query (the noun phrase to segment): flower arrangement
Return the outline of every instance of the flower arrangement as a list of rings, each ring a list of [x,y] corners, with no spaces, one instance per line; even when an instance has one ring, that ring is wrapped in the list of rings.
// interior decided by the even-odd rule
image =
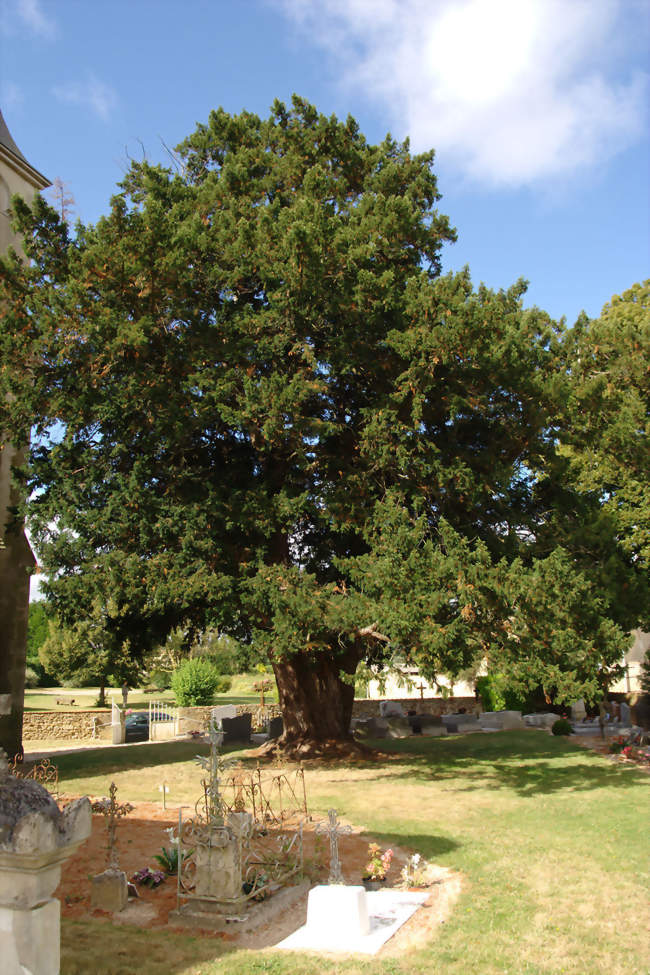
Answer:
[[[157,888],[165,879],[165,873],[160,870],[153,871],[146,867],[133,874],[130,879],[131,883],[134,883],[151,888]]]
[[[609,749],[610,753],[618,754],[620,760],[633,762],[644,765],[650,763],[650,735],[646,732],[639,728],[634,727],[627,732],[619,735],[614,738],[610,744]]]
[[[419,854],[415,852],[408,860],[402,869],[401,874],[401,879],[405,887],[418,887],[430,885],[429,872],[429,863]]]
[[[381,881],[385,880],[386,875],[389,869],[393,857],[393,853],[392,849],[388,849],[382,854],[378,844],[369,844],[368,851],[369,860],[365,868],[364,880]]]

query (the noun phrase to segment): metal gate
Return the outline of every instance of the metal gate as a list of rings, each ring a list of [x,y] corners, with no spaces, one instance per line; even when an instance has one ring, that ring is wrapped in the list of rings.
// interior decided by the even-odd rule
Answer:
[[[155,741],[168,740],[174,738],[178,735],[178,728],[179,724],[178,713],[178,708],[164,701],[151,701],[149,704],[149,741]]]

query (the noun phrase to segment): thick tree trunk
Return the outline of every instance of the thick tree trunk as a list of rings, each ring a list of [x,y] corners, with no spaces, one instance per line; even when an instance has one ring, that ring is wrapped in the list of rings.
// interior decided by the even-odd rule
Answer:
[[[314,654],[297,654],[273,663],[284,725],[283,736],[268,750],[278,750],[288,757],[303,758],[336,755],[359,750],[351,735],[350,726],[354,696],[354,682],[348,683],[341,679],[340,672],[353,677],[362,653],[350,649],[343,655],[326,651]]]

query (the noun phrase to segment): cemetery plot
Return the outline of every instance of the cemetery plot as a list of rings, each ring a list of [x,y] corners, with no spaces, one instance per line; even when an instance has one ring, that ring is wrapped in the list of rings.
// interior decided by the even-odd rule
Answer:
[[[107,922],[157,930],[177,928],[173,918],[177,903],[176,877],[169,876],[157,887],[137,886],[137,898],[130,897],[128,905],[123,911],[114,914],[92,907],[89,878],[104,870],[106,863],[106,824],[103,814],[94,814],[92,833],[72,858],[63,865],[61,882],[54,895],[61,900],[61,912],[64,919],[91,919],[97,923]],[[118,831],[120,866],[130,878],[144,867],[159,869],[154,856],[170,845],[167,829],[177,830],[177,811],[172,809],[162,810],[160,803],[135,803],[131,813],[120,821]],[[236,925],[228,924],[222,929],[202,929],[202,937],[210,937],[245,947],[273,946],[304,925],[307,915],[307,892],[300,893],[293,903],[284,900],[282,892],[258,905],[269,914],[254,931],[238,929]],[[391,954],[430,939],[436,926],[449,915],[460,890],[460,878],[449,871],[439,870],[430,891],[430,900],[383,949],[383,953]],[[328,837],[316,832],[316,823],[307,823],[303,831],[303,850],[304,868],[312,883],[326,883],[330,869]],[[366,866],[369,836],[356,831],[339,837],[339,850],[344,879],[349,884],[358,884]],[[388,879],[389,884],[398,883],[400,868],[407,860],[407,853],[395,848],[395,862]]]

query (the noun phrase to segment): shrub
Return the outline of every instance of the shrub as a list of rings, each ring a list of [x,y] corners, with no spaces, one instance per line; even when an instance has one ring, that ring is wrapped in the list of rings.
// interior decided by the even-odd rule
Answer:
[[[567,736],[572,734],[572,727],[570,721],[565,718],[560,718],[553,723],[551,730],[553,735],[560,736]]]
[[[34,667],[30,666],[26,666],[25,673],[25,687],[30,689],[40,686],[40,675]]]
[[[225,694],[229,692],[232,686],[232,680],[230,676],[220,675],[217,680],[217,683],[215,688],[215,692],[219,694]]]
[[[220,676],[212,664],[202,658],[192,658],[182,662],[172,675],[171,686],[178,705],[185,706],[206,705],[212,703],[214,695]]]

